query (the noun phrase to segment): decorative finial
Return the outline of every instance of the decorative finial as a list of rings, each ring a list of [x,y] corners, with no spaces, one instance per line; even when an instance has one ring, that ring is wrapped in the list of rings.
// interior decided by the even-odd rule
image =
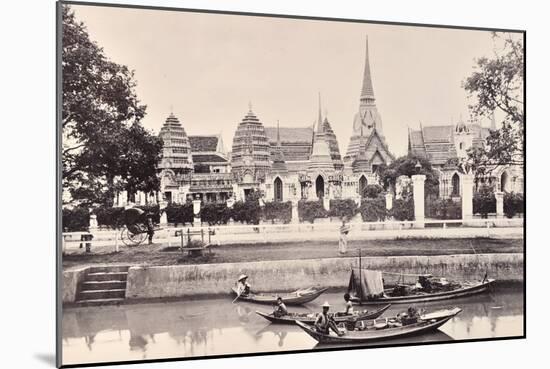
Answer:
[[[280,135],[279,120],[277,120],[277,145],[280,146]]]
[[[249,110],[251,113],[252,111],[252,104],[250,100],[248,104]]]
[[[318,95],[318,120],[319,128],[322,123],[321,105],[321,94],[319,90]]]

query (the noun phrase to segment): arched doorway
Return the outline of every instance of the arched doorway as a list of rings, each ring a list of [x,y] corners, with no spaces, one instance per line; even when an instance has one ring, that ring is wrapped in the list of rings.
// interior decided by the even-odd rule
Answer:
[[[274,195],[275,201],[282,202],[283,200],[283,187],[282,180],[278,177],[277,177],[274,182]]]
[[[451,182],[452,186],[451,196],[455,197],[460,196],[460,178],[457,172],[452,177],[452,178]]]
[[[360,194],[361,198],[365,198],[366,196],[366,190],[368,183],[367,178],[363,175],[362,175],[359,180],[359,196]]]
[[[316,180],[316,193],[318,198],[321,199],[324,197],[324,181],[322,176],[320,175],[319,175]]]
[[[500,191],[503,192],[507,192],[509,185],[509,177],[507,171],[504,171],[501,176],[500,183]]]

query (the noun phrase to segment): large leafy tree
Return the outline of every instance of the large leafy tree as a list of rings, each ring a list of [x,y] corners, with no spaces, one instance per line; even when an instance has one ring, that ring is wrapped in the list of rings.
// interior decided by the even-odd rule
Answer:
[[[403,175],[410,177],[416,174],[422,174],[426,176],[425,189],[427,195],[438,195],[439,191],[439,177],[437,171],[433,169],[430,162],[423,158],[410,155],[406,155],[398,158],[388,166],[380,169],[379,174],[381,181],[386,189],[395,188],[397,178]],[[416,167],[419,162],[421,166],[420,169]]]
[[[500,129],[492,130],[483,147],[477,147],[470,150],[465,165],[478,175],[482,175],[493,170],[500,165],[523,165],[524,123],[524,55],[523,40],[520,35],[505,33],[493,33],[495,52],[492,58],[483,57],[477,60],[474,72],[464,81],[464,88],[475,102],[470,108],[474,115],[493,118],[498,110],[503,116]]]
[[[62,112],[63,144],[62,148],[63,182],[64,188],[70,191],[73,198],[86,203],[109,203],[113,198],[115,192],[124,189],[132,193],[138,190],[151,191],[157,190],[159,185],[156,173],[156,167],[162,148],[161,140],[143,128],[139,122],[145,116],[146,106],[139,103],[135,90],[136,84],[133,71],[108,59],[101,47],[91,40],[84,24],[78,21],[68,5],[63,5],[62,58]]]

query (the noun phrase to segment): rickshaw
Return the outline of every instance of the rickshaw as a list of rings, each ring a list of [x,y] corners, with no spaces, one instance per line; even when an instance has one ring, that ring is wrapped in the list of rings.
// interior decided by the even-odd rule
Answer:
[[[124,211],[124,221],[125,227],[122,231],[120,236],[123,243],[128,246],[138,246],[146,240],[148,235],[147,220],[146,213],[142,209],[136,208],[131,208]],[[155,230],[159,229],[155,227]]]

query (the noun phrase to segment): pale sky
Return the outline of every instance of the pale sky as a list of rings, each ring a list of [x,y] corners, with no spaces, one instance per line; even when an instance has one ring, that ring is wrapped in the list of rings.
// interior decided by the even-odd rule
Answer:
[[[370,63],[376,102],[389,148],[397,157],[407,153],[407,127],[418,128],[420,121],[424,126],[447,124],[469,116],[467,95],[460,84],[472,73],[475,58],[494,55],[494,47],[490,32],[419,27],[272,18],[71,5],[78,19],[86,23],[90,36],[103,48],[110,59],[135,70],[138,98],[148,107],[143,125],[157,133],[172,109],[189,135],[222,133],[227,150],[231,150],[233,134],[252,102],[253,110],[265,126],[275,126],[278,119],[282,128],[311,126],[317,116],[319,91],[322,97],[322,111],[326,112],[338,139],[341,155],[345,154],[352,130],[353,118],[358,109],[365,54],[365,39],[368,34]]]

